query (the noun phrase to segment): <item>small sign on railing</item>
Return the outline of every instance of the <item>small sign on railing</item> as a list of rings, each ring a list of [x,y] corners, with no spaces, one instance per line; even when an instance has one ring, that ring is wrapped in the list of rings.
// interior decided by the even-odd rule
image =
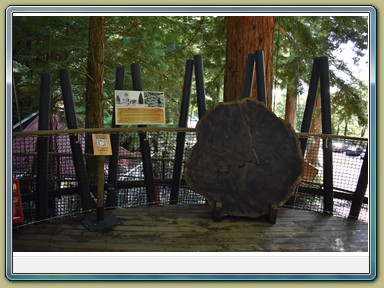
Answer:
[[[92,134],[93,148],[93,154],[96,155],[112,155],[112,151],[111,147],[110,136],[109,134]]]
[[[137,91],[119,90],[115,90],[115,117],[117,125],[135,125],[158,124],[165,124],[165,103],[164,92],[152,91]]]
[[[12,188],[12,195],[13,203],[12,212],[13,218],[12,216],[13,224],[20,223],[24,221],[24,214],[23,210],[22,203],[19,180],[15,179],[13,179]]]

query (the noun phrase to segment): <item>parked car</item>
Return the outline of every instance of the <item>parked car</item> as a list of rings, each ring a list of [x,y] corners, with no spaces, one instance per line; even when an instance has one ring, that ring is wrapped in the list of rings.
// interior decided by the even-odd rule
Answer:
[[[346,149],[346,155],[351,156],[360,156],[361,152],[362,154],[362,149],[359,147],[351,146]]]
[[[364,158],[366,152],[366,149],[364,149],[361,154],[360,157],[361,159],[365,159]]]
[[[347,147],[344,143],[336,142],[332,144],[332,151],[334,152],[338,152],[342,153],[346,151]]]

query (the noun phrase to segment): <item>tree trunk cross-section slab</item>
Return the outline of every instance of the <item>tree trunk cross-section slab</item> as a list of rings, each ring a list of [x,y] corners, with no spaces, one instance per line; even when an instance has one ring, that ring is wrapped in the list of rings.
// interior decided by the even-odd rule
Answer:
[[[219,202],[222,215],[243,216],[256,218],[268,214],[273,204],[280,208],[288,199],[301,179],[303,171],[303,161],[298,138],[292,127],[270,111],[262,103],[246,97],[243,101],[222,103],[206,114],[199,122],[197,126],[197,142],[189,154],[186,163],[186,180],[190,188],[207,198],[209,203],[213,208]]]

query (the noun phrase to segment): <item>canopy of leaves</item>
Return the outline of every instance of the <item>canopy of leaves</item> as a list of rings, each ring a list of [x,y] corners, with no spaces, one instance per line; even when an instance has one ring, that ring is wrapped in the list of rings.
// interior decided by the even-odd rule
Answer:
[[[275,87],[284,90],[294,85],[297,90],[297,95],[305,93],[309,82],[313,57],[328,56],[330,67],[330,77],[331,85],[337,92],[331,93],[333,125],[339,125],[343,121],[349,121],[353,118],[357,120],[356,124],[362,127],[368,126],[367,114],[368,86],[350,70],[351,65],[357,65],[367,51],[368,45],[368,26],[367,17],[349,16],[322,17],[316,16],[289,17],[285,16],[277,19],[275,42]],[[352,42],[354,54],[348,59],[338,57],[342,46]]]
[[[226,40],[226,18],[206,16],[153,16],[149,17],[105,17],[106,34],[104,94],[105,126],[110,128],[113,101],[116,66],[127,66],[125,89],[132,89],[130,64],[135,62],[140,64],[142,73],[143,89],[150,91],[164,91],[166,98],[166,122],[171,125],[177,125],[186,61],[198,53],[204,56],[205,80],[208,108],[221,101],[223,93]],[[331,71],[330,75],[331,83],[336,92],[332,94],[333,121],[335,126],[348,119],[356,119],[359,126],[367,125],[367,113],[368,87],[349,68],[346,62],[338,58],[336,53],[343,44],[353,43],[355,54],[350,61],[356,63],[366,53],[368,45],[368,23],[366,17],[344,16],[331,17],[325,16],[286,16],[277,18],[275,34],[275,88],[285,89],[290,85],[296,86],[298,95],[305,94],[310,77],[313,58],[325,55],[329,57]],[[88,47],[89,17],[81,16],[52,17],[29,17],[13,17],[13,74],[17,99],[20,107],[20,117],[23,118],[38,110],[39,96],[40,74],[44,72],[52,73],[53,79],[52,91],[53,97],[52,110],[62,114],[63,107],[58,72],[62,68],[69,68],[71,72],[72,86],[75,97],[77,112],[80,120],[85,117],[84,102]],[[196,97],[192,96],[192,114],[196,113]],[[17,113],[13,113],[15,122],[19,121]],[[303,113],[298,112],[298,118]]]
[[[225,17],[106,17],[105,22],[106,35],[105,56],[105,70],[104,89],[105,127],[111,125],[116,66],[123,66],[127,67],[125,89],[132,89],[130,63],[140,63],[144,90],[158,91],[164,91],[166,96],[166,113],[167,123],[172,124],[177,123],[182,91],[186,59],[192,59],[195,54],[204,54],[205,75],[207,98],[207,105],[212,106],[219,101],[222,94],[225,56]],[[69,68],[71,72],[72,88],[75,96],[77,113],[81,120],[85,116],[84,105],[87,58],[88,33],[89,17],[14,17],[13,28],[13,68],[17,97],[20,107],[22,119],[37,110],[39,103],[39,86],[41,73],[51,73],[53,77],[53,108],[55,112],[62,113],[61,92],[58,76],[58,70],[62,68]],[[192,105],[196,102],[196,97],[192,97]],[[18,120],[14,112],[14,122]]]

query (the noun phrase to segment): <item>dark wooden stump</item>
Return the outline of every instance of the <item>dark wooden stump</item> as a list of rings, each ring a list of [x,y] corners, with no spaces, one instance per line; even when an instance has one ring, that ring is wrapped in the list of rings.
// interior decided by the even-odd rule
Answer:
[[[282,206],[293,193],[303,174],[303,160],[297,135],[289,125],[270,111],[260,102],[248,98],[241,101],[220,104],[202,118],[197,125],[197,142],[191,151],[186,162],[186,180],[190,188],[196,192],[206,197],[209,203],[214,210],[214,219],[218,220],[222,215],[243,216],[256,218],[265,215],[269,215],[269,221],[276,222],[277,208]]]

